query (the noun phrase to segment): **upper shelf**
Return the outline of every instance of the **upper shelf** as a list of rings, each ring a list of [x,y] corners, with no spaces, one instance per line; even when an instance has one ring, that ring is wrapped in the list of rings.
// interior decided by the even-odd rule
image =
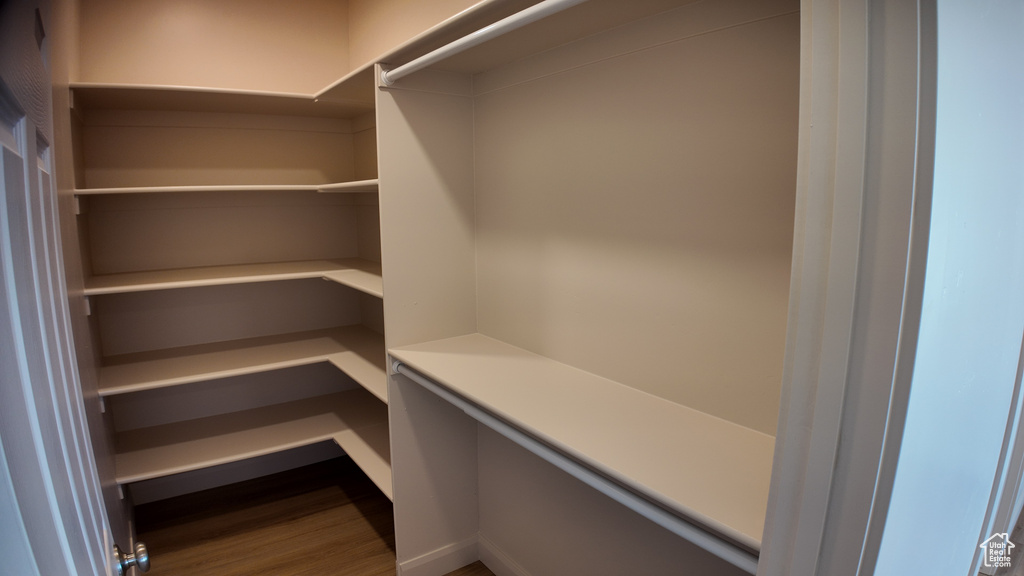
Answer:
[[[332,193],[376,193],[378,189],[378,179],[363,180],[324,184],[279,185],[275,184],[265,185],[224,185],[202,186],[159,186],[104,188],[80,188],[74,190],[74,194],[80,195],[152,194],[159,193],[246,192],[309,192]]]
[[[356,258],[349,259],[304,261],[204,267],[100,275],[87,278],[84,292],[87,296],[96,295],[247,283],[314,278],[322,278],[336,282],[379,298],[383,297],[381,267],[379,263]]]
[[[479,334],[475,334],[391,349],[390,355],[495,416],[659,504],[755,551],[760,549],[766,511],[775,439],[765,434],[640,391]]]
[[[347,75],[317,94],[307,94],[218,89],[206,87],[88,83],[79,82],[70,84],[74,95],[73,106],[77,108],[103,110],[149,110],[280,115],[332,118],[350,118],[374,111],[374,82],[372,66],[366,66]]]

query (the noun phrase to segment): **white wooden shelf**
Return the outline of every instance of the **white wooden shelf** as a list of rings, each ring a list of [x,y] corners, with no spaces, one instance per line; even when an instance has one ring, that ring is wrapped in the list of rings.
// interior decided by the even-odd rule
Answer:
[[[333,193],[376,193],[378,189],[378,179],[373,179],[355,181],[321,184],[298,184],[292,185],[284,184],[256,185],[168,186],[125,187],[111,188],[79,188],[74,190],[74,194],[82,196],[99,195],[134,194],[179,193],[252,192],[310,192]]]
[[[361,426],[357,429],[347,429],[334,434],[333,439],[341,447],[388,498],[393,500],[392,473],[390,458],[390,441],[389,428],[386,412],[379,423],[365,426]]]
[[[191,112],[238,113],[334,118],[350,118],[373,111],[374,105],[372,65],[352,72],[317,94],[289,93],[248,90],[231,90],[189,86],[75,82],[71,84],[74,108],[134,110],[159,110]]]
[[[396,359],[522,431],[647,498],[750,549],[759,551],[766,511],[774,445],[773,437],[640,391],[479,334],[475,334],[392,349],[388,352]],[[686,380],[685,366],[679,368],[679,379]]]
[[[303,261],[204,267],[113,274],[93,276],[86,280],[85,296],[207,286],[314,278],[324,278],[380,298],[383,294],[380,263],[356,258],[348,259]]]
[[[99,372],[99,395],[108,396],[256,373],[329,361],[383,402],[387,402],[384,344],[383,336],[362,326],[348,326],[326,330],[321,330],[121,355],[106,358]]]
[[[390,456],[387,439],[387,407],[366,391],[357,390],[238,412],[117,433],[116,439],[116,482],[125,484],[233,462],[329,440],[337,442],[384,492],[391,498]]]

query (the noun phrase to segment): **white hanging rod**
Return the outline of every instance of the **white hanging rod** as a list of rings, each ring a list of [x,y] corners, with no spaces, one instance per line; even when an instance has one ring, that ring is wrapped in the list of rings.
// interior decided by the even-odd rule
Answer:
[[[448,57],[513,30],[583,2],[586,0],[546,0],[480,29],[394,69],[382,71],[381,80],[385,86],[391,86],[398,80]]]
[[[757,556],[696,526],[620,485],[492,415],[442,386],[423,376],[396,359],[392,365],[394,372],[401,374],[463,411],[469,416],[586,484],[664,528],[722,559],[751,574],[757,573]]]

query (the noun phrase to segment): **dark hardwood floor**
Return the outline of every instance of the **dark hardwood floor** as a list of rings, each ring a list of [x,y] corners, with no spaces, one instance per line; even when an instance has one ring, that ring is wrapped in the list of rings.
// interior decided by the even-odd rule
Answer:
[[[152,567],[146,576],[238,576],[269,575],[370,576],[395,574],[394,530],[391,504],[346,456],[299,469],[241,483],[138,506],[135,511],[138,538],[146,543],[150,553]],[[448,576],[494,576],[479,562],[454,572]]]

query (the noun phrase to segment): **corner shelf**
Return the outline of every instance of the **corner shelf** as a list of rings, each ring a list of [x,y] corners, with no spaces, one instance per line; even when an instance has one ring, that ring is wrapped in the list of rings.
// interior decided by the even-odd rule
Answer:
[[[480,334],[473,334],[388,350],[391,356],[507,423],[655,503],[755,551],[760,549],[768,496],[774,446],[773,437],[626,386]]]
[[[125,484],[233,462],[330,440],[339,444],[390,499],[392,494],[386,406],[364,390],[355,390],[228,414],[121,432],[116,435],[116,480],[118,484]]]
[[[73,107],[89,109],[160,110],[190,112],[240,113],[335,118],[351,118],[374,110],[372,65],[354,71],[317,94],[288,93],[251,90],[239,90],[171,85],[152,85],[76,82],[70,85],[73,92]]]
[[[215,379],[251,374],[322,362],[330,362],[386,404],[387,394],[383,336],[359,325],[325,330],[312,331],[120,355],[107,358],[99,373],[99,394],[104,397]]]
[[[202,267],[99,275],[87,278],[84,292],[86,296],[183,288],[313,278],[324,278],[379,298],[383,297],[380,263],[355,258],[333,260],[322,260]]]

